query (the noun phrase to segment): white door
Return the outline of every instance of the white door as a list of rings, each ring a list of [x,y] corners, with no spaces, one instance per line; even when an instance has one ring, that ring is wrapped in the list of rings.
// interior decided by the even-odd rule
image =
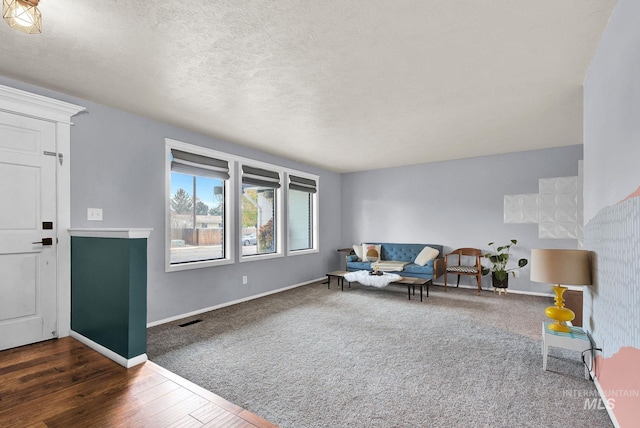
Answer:
[[[0,350],[57,337],[56,327],[57,323],[56,206],[56,129],[54,123],[0,112]]]

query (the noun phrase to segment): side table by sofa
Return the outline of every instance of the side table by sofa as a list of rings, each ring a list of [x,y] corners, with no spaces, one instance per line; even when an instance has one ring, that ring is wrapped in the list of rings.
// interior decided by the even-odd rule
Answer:
[[[346,259],[351,253],[355,254],[353,248],[351,247],[347,247],[349,248],[341,248],[336,251],[347,254],[344,256],[345,262],[345,269],[347,269],[346,264]]]
[[[548,352],[550,346],[581,352],[592,349],[592,344],[589,336],[581,327],[570,327],[571,331],[567,333],[563,332],[559,332],[549,329],[550,322],[542,322],[542,344],[543,368],[546,372]],[[590,377],[588,367],[585,365],[584,371],[587,381]],[[592,364],[592,356],[588,352],[588,362],[589,368]]]

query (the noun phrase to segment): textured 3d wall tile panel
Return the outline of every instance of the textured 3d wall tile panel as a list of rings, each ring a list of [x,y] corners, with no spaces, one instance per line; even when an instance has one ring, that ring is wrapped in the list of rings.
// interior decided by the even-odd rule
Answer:
[[[531,223],[533,224],[538,223],[538,194],[523,194],[519,195],[504,195],[504,223]]]
[[[582,196],[581,175],[570,177],[544,178],[539,180],[539,194],[520,194],[504,196],[504,222],[515,224],[538,224],[539,237],[551,239],[582,239]]]

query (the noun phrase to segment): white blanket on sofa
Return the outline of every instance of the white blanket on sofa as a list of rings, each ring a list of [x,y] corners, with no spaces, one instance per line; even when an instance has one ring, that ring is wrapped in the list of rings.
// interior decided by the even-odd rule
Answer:
[[[386,272],[396,272],[403,271],[405,265],[410,264],[407,262],[391,260],[382,260],[380,261],[371,263],[371,268]]]
[[[344,275],[345,279],[350,282],[358,282],[361,284],[381,288],[385,287],[391,283],[403,279],[400,275],[389,273],[385,273],[382,275],[370,275],[369,271],[361,270],[362,271],[350,272]]]

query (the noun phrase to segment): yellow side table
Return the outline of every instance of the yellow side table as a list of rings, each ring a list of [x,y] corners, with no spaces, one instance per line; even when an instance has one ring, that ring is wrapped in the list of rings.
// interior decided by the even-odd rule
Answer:
[[[581,352],[592,349],[592,344],[589,336],[581,327],[570,327],[570,332],[558,332],[547,328],[552,323],[542,322],[542,344],[543,368],[546,372],[549,345],[565,349]],[[589,366],[585,365],[585,380],[590,378],[588,366],[592,367],[592,356],[589,352],[588,359]]]

